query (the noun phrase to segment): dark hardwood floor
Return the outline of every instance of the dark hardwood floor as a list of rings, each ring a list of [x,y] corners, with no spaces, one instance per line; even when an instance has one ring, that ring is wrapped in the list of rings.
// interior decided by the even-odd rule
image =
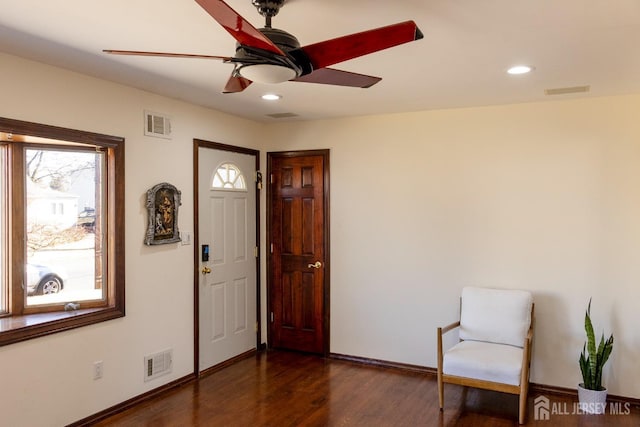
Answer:
[[[427,373],[379,367],[294,353],[273,351],[261,353],[239,362],[98,423],[99,426],[248,426],[446,426],[517,426],[518,396],[464,388],[453,385],[445,385],[445,411],[439,411],[435,376]],[[584,415],[573,414],[574,402],[566,396],[548,395],[549,420],[536,420],[533,411],[534,399],[539,396],[535,392],[530,394],[527,426],[640,426],[640,410],[637,406],[621,403],[616,409],[629,414]]]

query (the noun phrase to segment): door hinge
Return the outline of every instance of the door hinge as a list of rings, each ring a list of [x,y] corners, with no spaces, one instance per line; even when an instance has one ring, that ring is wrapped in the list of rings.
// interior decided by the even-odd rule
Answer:
[[[270,245],[270,253],[273,254],[274,252],[274,246],[272,242]]]
[[[274,177],[273,173],[271,174],[270,175],[270,183],[273,184],[274,182]]]
[[[274,320],[274,313],[272,312],[270,312],[270,320],[273,324]]]
[[[254,257],[257,258],[259,257],[259,250],[258,246],[255,246],[254,249]]]
[[[263,179],[262,174],[260,171],[256,171],[256,179],[257,189],[260,190],[262,189],[262,183]]]
[[[257,332],[258,332],[259,325],[257,321],[256,320],[254,328],[256,333]]]

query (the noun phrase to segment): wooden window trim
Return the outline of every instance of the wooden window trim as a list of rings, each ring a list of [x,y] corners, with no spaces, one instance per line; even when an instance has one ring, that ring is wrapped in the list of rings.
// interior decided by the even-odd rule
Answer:
[[[22,312],[0,318],[0,346],[9,344],[121,317],[125,316],[125,229],[124,225],[125,155],[124,138],[16,120],[0,117],[0,136],[5,137],[15,135],[27,142],[42,142],[42,140],[53,140],[92,145],[107,150],[106,193],[107,206],[105,222],[107,230],[104,243],[107,283],[106,307],[80,309],[72,312],[60,311],[45,313],[22,314]],[[23,214],[14,210],[25,208],[12,203],[9,219],[9,225],[13,242],[19,237],[16,230],[19,225],[13,222],[14,218],[25,218]],[[10,266],[12,274],[23,274],[24,262],[20,257],[11,257]],[[11,297],[16,294],[12,288],[9,305],[12,310],[18,307]],[[9,161],[10,168],[16,160],[13,152]],[[10,286],[15,287],[17,281],[11,279]],[[24,186],[23,182],[17,185]]]

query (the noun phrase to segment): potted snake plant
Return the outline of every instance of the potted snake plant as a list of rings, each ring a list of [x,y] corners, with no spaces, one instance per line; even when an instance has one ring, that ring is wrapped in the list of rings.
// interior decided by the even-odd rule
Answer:
[[[580,410],[586,413],[593,414],[601,414],[605,412],[606,404],[607,390],[602,384],[602,375],[604,366],[612,352],[614,339],[612,334],[605,342],[604,333],[603,333],[599,344],[596,348],[596,342],[594,330],[590,316],[591,298],[585,316],[585,329],[587,340],[580,355],[579,361],[583,382],[578,386],[579,406]]]

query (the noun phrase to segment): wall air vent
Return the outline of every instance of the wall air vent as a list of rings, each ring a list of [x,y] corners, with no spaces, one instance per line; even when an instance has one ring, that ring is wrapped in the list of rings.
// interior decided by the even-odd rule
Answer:
[[[144,134],[147,136],[160,137],[160,138],[171,139],[171,119],[169,116],[145,110],[144,115],[145,120],[144,127],[145,125],[145,130]]]
[[[172,371],[172,349],[150,355],[144,357],[144,381],[149,381]]]
[[[579,93],[585,93],[590,91],[590,85],[586,85],[584,86],[566,87],[562,88],[546,89],[545,91],[545,95],[561,95]]]
[[[298,115],[294,113],[286,112],[285,113],[281,113],[267,114],[267,116],[276,119],[289,118],[298,117]]]

